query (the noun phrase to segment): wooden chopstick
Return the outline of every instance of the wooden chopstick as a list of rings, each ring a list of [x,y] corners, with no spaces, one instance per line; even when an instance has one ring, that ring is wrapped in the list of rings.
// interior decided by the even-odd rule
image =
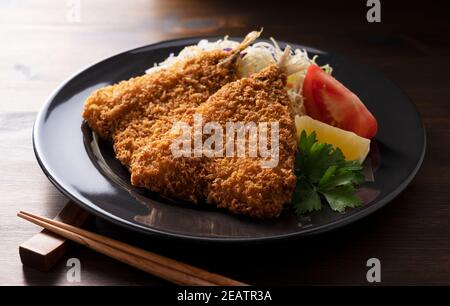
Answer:
[[[205,285],[210,286],[214,285],[229,286],[242,286],[246,284],[183,263],[124,243],[101,235],[97,234],[57,221],[29,213],[21,211],[18,216],[31,222],[41,226],[61,236],[90,248],[98,252],[123,262],[132,266],[169,281],[181,285]]]
[[[48,271],[63,257],[67,250],[67,247],[69,240],[46,229],[43,230],[23,242],[19,247],[19,254],[23,265],[42,271]],[[71,201],[68,201],[57,215],[53,219],[78,227],[83,227],[90,223],[93,218],[93,216],[83,209]]]

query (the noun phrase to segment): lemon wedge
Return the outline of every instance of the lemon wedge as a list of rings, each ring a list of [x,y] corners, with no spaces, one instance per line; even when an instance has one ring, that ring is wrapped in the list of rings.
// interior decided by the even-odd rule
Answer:
[[[314,131],[316,132],[318,142],[331,144],[335,147],[340,148],[344,155],[346,160],[356,160],[361,163],[365,160],[370,148],[370,140],[359,136],[352,132],[346,131],[341,129],[313,119],[308,116],[295,116],[295,123],[297,131],[297,135],[299,138],[301,133],[304,129],[308,135]]]

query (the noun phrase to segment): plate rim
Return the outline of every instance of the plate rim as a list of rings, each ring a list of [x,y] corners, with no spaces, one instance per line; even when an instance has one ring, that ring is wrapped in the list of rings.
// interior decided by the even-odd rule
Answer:
[[[39,140],[39,129],[43,122],[43,117],[49,108],[57,94],[72,80],[89,69],[98,64],[111,58],[138,51],[145,48],[157,47],[157,45],[198,40],[203,39],[215,39],[224,37],[215,35],[216,36],[188,37],[178,38],[176,39],[164,40],[119,52],[115,54],[104,57],[80,69],[71,75],[62,82],[53,90],[39,110],[32,128],[32,143],[35,156],[41,169],[52,184],[65,196],[70,200],[79,205],[94,215],[126,229],[148,235],[155,235],[161,238],[197,241],[204,242],[263,242],[276,241],[299,237],[310,236],[319,234],[340,228],[355,222],[378,210],[390,202],[402,192],[411,182],[417,174],[423,162],[427,148],[427,135],[425,126],[418,108],[406,92],[392,81],[370,67],[371,71],[378,74],[393,85],[405,95],[418,116],[423,133],[422,137],[423,143],[419,159],[415,167],[403,181],[397,187],[376,203],[349,216],[320,225],[310,229],[305,229],[301,232],[297,232],[267,236],[257,237],[209,237],[178,233],[165,230],[161,230],[131,222],[102,209],[97,209],[93,207],[93,203],[86,203],[78,198],[60,183],[57,177],[51,172],[51,166],[45,164],[41,156]],[[342,58],[346,59],[346,57],[333,53],[326,52],[311,46],[299,45],[315,52],[325,53]],[[300,44],[281,41],[278,42],[281,44],[289,44],[298,45]],[[235,39],[240,37],[233,36],[229,38]]]

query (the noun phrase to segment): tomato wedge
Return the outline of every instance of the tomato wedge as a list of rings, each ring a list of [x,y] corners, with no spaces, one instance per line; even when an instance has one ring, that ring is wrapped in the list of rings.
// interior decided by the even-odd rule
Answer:
[[[311,65],[308,70],[303,83],[302,94],[306,111],[308,115],[315,119],[348,131],[351,131],[362,137],[369,138],[373,138],[377,132],[377,122],[375,118],[356,95],[333,77],[325,72],[316,65]]]

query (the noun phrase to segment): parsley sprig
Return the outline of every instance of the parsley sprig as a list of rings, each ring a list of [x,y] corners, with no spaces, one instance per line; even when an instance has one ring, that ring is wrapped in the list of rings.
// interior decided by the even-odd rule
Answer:
[[[308,135],[302,130],[298,146],[298,150],[296,158],[295,170],[297,177],[297,185],[293,197],[293,201],[295,212],[299,215],[321,209],[322,204],[328,203],[331,208],[335,211],[342,212],[347,208],[353,208],[361,205],[361,200],[355,195],[356,191],[356,187],[364,181],[361,164],[357,161],[346,161],[342,152],[339,148],[335,148],[330,144],[317,142],[316,133],[314,132]]]

